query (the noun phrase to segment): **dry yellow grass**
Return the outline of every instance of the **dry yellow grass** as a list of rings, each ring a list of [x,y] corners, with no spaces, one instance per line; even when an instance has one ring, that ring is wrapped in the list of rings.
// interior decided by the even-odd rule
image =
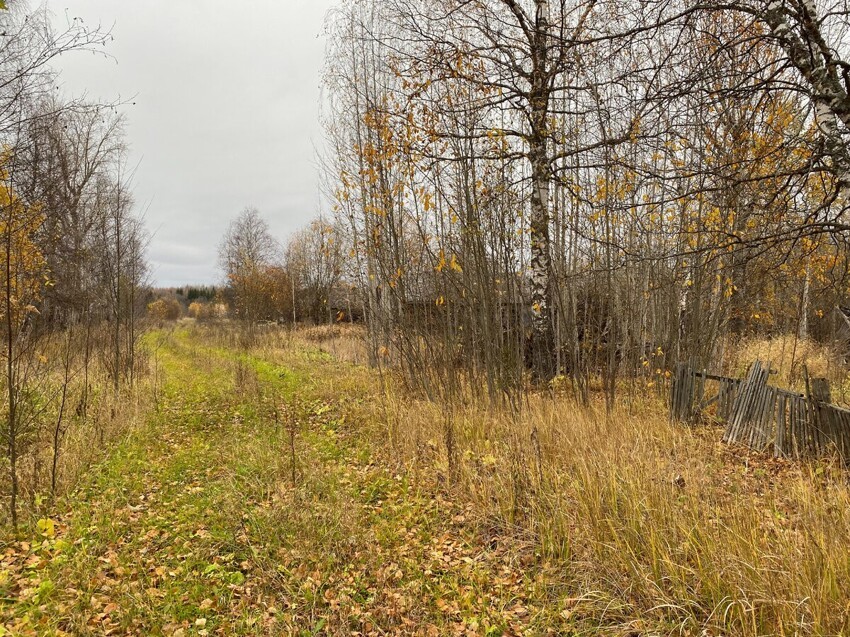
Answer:
[[[19,444],[18,479],[23,516],[34,513],[51,497],[68,493],[91,466],[108,455],[118,441],[142,422],[151,402],[155,364],[141,348],[136,357],[135,386],[123,384],[117,394],[114,390],[105,362],[112,359],[98,350],[92,353],[88,377],[83,374],[81,352],[75,351],[71,373],[65,393],[64,407],[61,402],[63,377],[62,360],[64,343],[57,339],[42,344],[43,357],[49,362],[33,381],[34,393],[46,402],[36,421],[28,426]],[[0,492],[7,493],[9,488],[9,471],[8,460],[5,454],[0,463]],[[55,491],[52,484],[56,425],[60,418],[60,406],[62,415],[59,439]]]
[[[372,583],[343,603],[380,607],[390,631],[360,630],[364,634],[536,634],[595,635],[837,635],[850,633],[850,494],[845,470],[831,460],[799,465],[721,444],[718,428],[671,425],[662,401],[649,395],[608,416],[596,401],[587,409],[564,395],[528,394],[519,413],[469,400],[441,404],[411,395],[393,375],[337,361],[293,331],[269,325],[246,337],[229,324],[207,324],[150,337],[151,352],[165,338],[160,410],[147,410],[147,424],[96,472],[87,492],[95,497],[73,502],[77,511],[60,524],[68,557],[38,561],[47,588],[33,584],[29,553],[51,543],[27,543],[15,563],[30,598],[5,610],[27,627],[30,615],[53,623],[72,607],[81,627],[94,616],[95,596],[87,590],[106,547],[118,547],[128,568],[138,566],[137,544],[122,544],[128,527],[135,539],[158,537],[164,522],[169,533],[181,525],[192,534],[191,548],[202,549],[194,570],[182,571],[186,555],[167,544],[152,547],[149,563],[174,566],[174,575],[161,579],[170,604],[147,604],[130,585],[117,595],[115,614],[125,623],[143,617],[147,627],[174,613],[183,621],[187,593],[203,611],[219,593],[210,593],[209,567],[233,541],[233,524],[247,505],[260,513],[247,528],[258,535],[246,560],[265,554],[248,572],[252,592],[258,580],[293,607],[280,634],[295,634],[293,626],[318,627],[314,634],[350,634],[350,613],[339,610],[339,624],[325,626],[316,621],[317,604],[336,613],[337,592],[350,589],[350,559]],[[268,412],[275,399],[299,417],[293,439]],[[239,612],[217,615],[227,634],[258,634]],[[493,617],[511,617],[493,632],[476,621],[496,602]],[[321,568],[314,581],[334,581],[317,601],[306,574]],[[124,406],[102,403],[118,419],[144,409],[129,402]],[[143,494],[158,516],[124,508]],[[454,561],[438,573],[433,568],[449,542]],[[195,535],[199,522],[219,533],[212,542]],[[289,440],[295,440],[291,458],[301,477],[289,478]],[[299,570],[277,572],[284,553]],[[246,604],[261,605],[258,594],[245,595]],[[436,633],[423,631],[425,620],[441,627]],[[92,439],[91,432],[81,431],[79,446]],[[400,596],[406,599],[403,616],[395,605]],[[327,546],[343,552],[328,560]],[[240,584],[224,579],[222,592]],[[116,527],[116,510],[128,517]],[[392,546],[382,556],[372,549]]]
[[[796,466],[721,446],[717,429],[693,430],[668,424],[663,414],[597,416],[568,401],[534,398],[519,417],[477,409],[456,409],[449,421],[444,407],[399,397],[390,398],[394,420],[392,450],[426,472],[433,467],[447,478],[451,472],[444,442],[450,430],[455,448],[454,485],[475,503],[475,511],[501,534],[527,539],[581,602],[575,612],[592,616],[605,612],[612,620],[642,618],[652,628],[679,626],[695,634],[704,628],[733,630],[738,634],[834,634],[847,629],[845,603],[850,597],[850,566],[846,547],[850,541],[850,500],[842,473],[827,466]]]
[[[295,329],[294,334],[295,338],[299,339],[328,353],[340,360],[356,364],[366,364],[368,360],[368,354],[365,339],[366,335],[364,326],[356,324],[344,323],[317,326]]]
[[[808,369],[809,376],[827,378],[835,385],[840,386],[847,380],[847,369],[836,360],[828,346],[808,339],[798,339],[791,333],[770,338],[764,337],[745,339],[730,349],[731,357],[728,372],[736,376],[744,376],[750,363],[757,359],[771,364],[771,368],[777,372],[772,378],[772,382],[802,390],[804,382],[804,369]]]
[[[446,405],[413,398],[391,381],[380,396],[371,371],[359,368],[351,382],[373,387],[371,401],[359,402],[359,421],[383,445],[388,462],[396,462],[424,482],[430,482],[469,502],[483,533],[495,543],[509,543],[521,558],[536,563],[550,583],[563,587],[567,612],[584,629],[594,622],[665,634],[834,635],[850,631],[850,495],[844,470],[829,462],[799,465],[723,445],[717,428],[689,428],[669,423],[662,401],[648,401],[606,417],[601,410],[584,409],[567,397],[528,396],[521,414],[479,405]],[[776,361],[781,373],[791,372],[790,355],[777,344],[748,343],[741,349],[740,362],[750,357]],[[824,351],[808,343],[798,346],[796,359],[806,362],[812,375],[828,374]]]
[[[586,409],[567,396],[525,395],[520,413],[469,401],[446,405],[412,396],[393,375],[361,367],[308,364],[314,390],[343,405],[348,420],[381,451],[385,463],[428,489],[464,503],[484,542],[504,549],[517,561],[528,566],[551,596],[551,605],[581,634],[782,635],[837,635],[850,633],[850,495],[846,471],[833,461],[797,464],[721,444],[721,430],[710,426],[691,428],[670,423],[662,399],[648,396],[606,416],[600,404]],[[307,342],[328,343],[317,329],[311,336],[270,331],[257,340],[256,349],[265,359],[292,362]],[[786,365],[785,357],[771,359],[782,347],[749,343],[741,347],[740,362],[751,355]],[[813,375],[822,374],[818,348],[797,348]]]

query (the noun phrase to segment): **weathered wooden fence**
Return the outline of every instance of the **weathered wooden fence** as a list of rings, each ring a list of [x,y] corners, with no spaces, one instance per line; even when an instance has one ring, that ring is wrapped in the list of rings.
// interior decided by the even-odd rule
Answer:
[[[850,464],[850,410],[830,404],[829,385],[825,379],[806,379],[806,395],[768,385],[770,368],[757,360],[750,368],[746,378],[741,380],[711,374],[694,369],[691,365],[684,363],[678,365],[673,380],[670,405],[672,419],[691,423],[701,419],[712,418],[725,424],[724,442],[742,444],[761,451],[773,451],[775,456],[796,458],[815,457],[837,451],[845,463]]]
[[[673,380],[671,398],[671,414],[674,419],[685,422],[691,422],[703,416],[712,414],[722,422],[728,422],[741,380],[716,375],[694,369],[686,363],[680,363],[677,367]]]

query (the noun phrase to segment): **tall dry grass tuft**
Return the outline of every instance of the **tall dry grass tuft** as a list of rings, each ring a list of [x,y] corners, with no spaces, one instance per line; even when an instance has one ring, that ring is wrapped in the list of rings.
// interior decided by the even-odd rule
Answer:
[[[366,331],[364,326],[346,323],[317,326],[298,329],[294,331],[295,336],[303,341],[328,353],[340,360],[356,364],[366,364],[368,360],[368,354],[366,344]]]
[[[827,378],[838,388],[847,382],[848,370],[836,357],[827,345],[807,339],[798,339],[793,333],[770,337],[752,337],[745,339],[729,350],[731,354],[727,370],[730,375],[741,377],[745,375],[748,367],[755,359],[770,363],[771,369],[777,372],[771,379],[772,383],[786,387],[802,390],[804,386],[804,369],[813,377]]]
[[[91,466],[105,457],[118,441],[143,423],[151,405],[151,394],[145,382],[143,387],[132,390],[124,390],[116,395],[111,389],[99,388],[85,418],[77,417],[76,422],[70,423],[63,438],[56,491],[57,495],[66,493],[74,487],[83,475]],[[34,498],[48,490],[47,475],[33,475],[25,490]],[[40,443],[40,456],[43,462],[52,457],[50,436],[44,436]]]
[[[150,372],[156,367],[148,351],[137,350],[132,358],[125,356],[127,378],[132,378],[132,384],[125,382],[116,390],[113,386],[113,360],[102,343],[109,343],[109,333],[91,330],[89,342],[85,340],[86,334],[81,331],[50,336],[39,342],[39,366],[22,395],[34,406],[32,417],[19,441],[18,473],[17,477],[20,499],[25,514],[38,514],[54,499],[72,490],[88,468],[106,456],[119,440],[143,421],[155,397],[156,376]],[[6,496],[10,491],[8,454],[4,454],[0,462],[0,493]]]
[[[565,399],[530,398],[521,416],[474,407],[455,406],[453,444],[457,467],[451,469],[443,440],[445,408],[423,401],[413,401],[402,395],[387,396],[400,431],[392,442],[394,451],[414,467],[435,467],[440,473],[456,475],[456,488],[473,501],[484,525],[500,538],[529,540],[545,565],[561,570],[572,596],[582,600],[576,613],[607,613],[612,620],[645,617],[655,624],[691,630],[713,629],[749,635],[809,633],[835,634],[848,629],[846,600],[850,598],[850,500],[843,473],[829,466],[797,466],[721,446],[716,429],[692,429],[671,425],[660,409],[635,415],[618,412],[607,418]]]

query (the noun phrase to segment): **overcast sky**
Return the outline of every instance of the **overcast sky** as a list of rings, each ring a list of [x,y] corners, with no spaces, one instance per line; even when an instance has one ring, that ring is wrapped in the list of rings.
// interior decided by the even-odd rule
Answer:
[[[216,261],[217,245],[230,220],[246,206],[257,206],[281,241],[317,214],[319,203],[315,149],[322,143],[319,122],[320,80],[325,44],[323,33],[324,17],[336,0],[132,0],[46,0],[59,27],[75,16],[112,31],[114,42],[107,48],[114,60],[78,52],[62,58],[62,82],[66,94],[106,100],[131,99],[136,104],[125,106],[131,166],[139,162],[133,190],[141,208],[147,208],[146,223],[153,236],[148,251],[155,283],[162,286],[221,281]]]

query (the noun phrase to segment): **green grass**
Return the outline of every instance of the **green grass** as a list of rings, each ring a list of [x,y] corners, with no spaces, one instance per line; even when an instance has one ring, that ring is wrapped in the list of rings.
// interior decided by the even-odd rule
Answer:
[[[156,409],[149,414],[146,425],[120,444],[25,542],[6,540],[0,547],[0,634],[29,635],[242,635],[457,634],[494,635],[558,631],[563,603],[538,569],[513,560],[511,553],[489,545],[474,525],[467,524],[465,507],[438,489],[427,489],[393,470],[370,445],[356,414],[368,395],[365,372],[334,362],[317,351],[293,348],[284,355],[244,354],[216,345],[197,329],[180,329],[170,335],[157,334],[157,354],[164,379]],[[296,482],[291,481],[290,436],[294,431]]]

